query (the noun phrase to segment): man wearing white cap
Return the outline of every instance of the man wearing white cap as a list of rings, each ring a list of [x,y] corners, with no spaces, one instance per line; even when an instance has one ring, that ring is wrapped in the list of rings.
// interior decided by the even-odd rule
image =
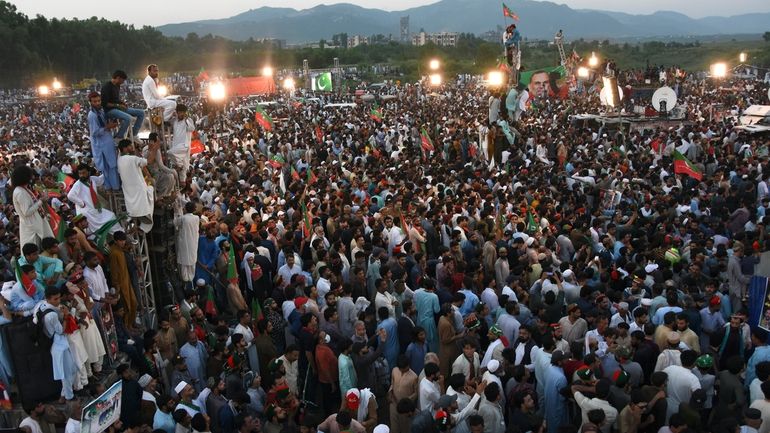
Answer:
[[[192,402],[192,397],[195,392],[194,388],[186,382],[182,381],[174,388],[175,393],[180,397],[180,401],[176,408],[185,410],[191,417],[201,412],[200,408]]]
[[[610,328],[616,328],[621,322],[629,324],[629,327],[633,323],[633,319],[629,313],[629,306],[627,302],[621,302],[617,304],[617,312],[612,317],[610,323]]]

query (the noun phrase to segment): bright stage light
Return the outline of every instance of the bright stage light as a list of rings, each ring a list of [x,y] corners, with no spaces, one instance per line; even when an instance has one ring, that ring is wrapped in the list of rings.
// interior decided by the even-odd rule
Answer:
[[[273,68],[270,66],[264,66],[262,70],[262,75],[268,77],[274,76],[273,75]]]
[[[430,75],[429,80],[431,86],[440,86],[442,83],[442,78],[441,74],[434,74]]]
[[[209,86],[209,98],[213,101],[223,101],[226,96],[226,90],[224,84],[220,82],[216,82]]]
[[[498,87],[504,84],[505,80],[504,74],[500,71],[491,71],[488,75],[487,82],[488,80],[488,85],[494,87]]]
[[[437,59],[433,59],[429,61],[429,68],[430,70],[435,71],[439,69],[440,67],[440,61]]]
[[[589,76],[589,69],[585,67],[580,67],[577,69],[577,73],[578,77],[583,78],[588,78]]]
[[[38,92],[40,96],[45,96],[49,95],[50,91],[49,87],[45,85],[42,85],[38,87]]]
[[[52,84],[52,86],[54,90],[58,90],[62,88],[62,84],[57,80],[59,79],[54,78],[54,80]]]
[[[162,97],[163,97],[167,96],[168,92],[168,90],[167,86],[163,85],[159,85],[158,88],[158,94]]]
[[[741,52],[739,55],[739,61],[742,63],[746,62],[747,58],[747,54],[745,52]]]
[[[716,63],[711,65],[711,73],[713,77],[718,78],[722,78],[726,77],[727,73],[727,64],[725,63]]]
[[[589,59],[589,66],[594,67],[595,67],[599,64],[599,60],[597,56],[596,56],[594,52],[592,52],[592,54],[590,58]]]
[[[285,78],[283,82],[283,88],[287,90],[293,90],[295,87],[295,82],[293,78],[289,77],[287,78]]]

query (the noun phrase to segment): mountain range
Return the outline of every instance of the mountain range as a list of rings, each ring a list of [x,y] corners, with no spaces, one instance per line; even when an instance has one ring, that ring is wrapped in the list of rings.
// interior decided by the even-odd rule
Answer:
[[[411,34],[423,29],[428,32],[448,31],[482,34],[512,20],[503,18],[501,2],[493,0],[441,0],[433,4],[392,12],[344,3],[317,6],[302,10],[287,8],[259,7],[228,18],[162,25],[157,28],[167,36],[185,36],[193,31],[199,35],[213,34],[235,40],[266,38],[283,39],[290,43],[314,42],[324,38],[329,40],[333,34],[345,32],[349,35],[391,35],[397,41],[400,33],[399,21],[402,16],[409,16]],[[559,29],[563,29],[565,36],[570,39],[583,38],[609,39],[659,37],[674,37],[729,34],[760,34],[770,29],[770,13],[759,13],[722,17],[709,17],[694,19],[678,12],[662,11],[646,15],[640,15],[594,10],[580,10],[548,1],[510,0],[505,2],[520,18],[518,26],[523,36],[533,39],[551,39]]]

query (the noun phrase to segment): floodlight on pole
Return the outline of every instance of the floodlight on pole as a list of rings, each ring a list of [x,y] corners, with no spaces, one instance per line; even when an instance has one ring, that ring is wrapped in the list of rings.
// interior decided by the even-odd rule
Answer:
[[[50,91],[49,87],[46,85],[42,85],[38,87],[38,94],[41,96],[45,96],[49,95]]]
[[[429,69],[433,71],[437,71],[440,67],[440,61],[437,59],[431,59],[429,62]]]
[[[589,76],[589,69],[581,66],[577,69],[577,73],[578,77],[583,78],[588,78]]]
[[[588,63],[590,67],[594,67],[598,66],[599,62],[599,60],[597,56],[596,56],[594,52],[592,52],[591,56],[589,59]]]
[[[283,80],[283,88],[286,90],[290,90],[288,91],[294,90],[295,86],[295,82],[293,78],[289,77],[288,77]]]
[[[226,96],[226,90],[224,84],[220,82],[215,82],[217,83],[212,83],[209,87],[209,97],[212,101],[219,102],[224,100]]]
[[[496,70],[488,73],[487,82],[489,86],[494,87],[498,87],[503,85],[505,81],[504,75],[500,70]]]
[[[164,97],[168,95],[168,89],[166,85],[162,85],[162,84],[158,86],[158,94],[162,97]]]
[[[429,76],[429,81],[431,86],[440,86],[442,83],[442,78],[441,74],[433,74]]]
[[[741,52],[739,55],[739,61],[742,63],[746,62],[747,58],[747,54],[745,52]]]
[[[62,87],[61,81],[60,83],[57,78],[54,78],[54,80],[52,84],[52,88],[55,90],[60,90]]]
[[[726,77],[727,73],[727,64],[725,63],[719,62],[721,63],[716,63],[711,65],[711,75],[716,78],[722,78]]]
[[[264,66],[262,70],[262,75],[266,77],[272,77],[274,72],[272,67],[270,66]]]

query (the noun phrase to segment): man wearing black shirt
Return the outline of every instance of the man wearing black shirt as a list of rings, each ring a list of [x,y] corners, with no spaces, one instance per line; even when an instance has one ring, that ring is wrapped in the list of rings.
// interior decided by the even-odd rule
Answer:
[[[137,136],[142,125],[145,115],[143,110],[131,108],[128,108],[125,102],[121,101],[120,96],[120,86],[124,83],[127,78],[127,74],[123,70],[118,70],[113,73],[111,80],[107,82],[102,86],[101,93],[102,105],[106,113],[106,117],[120,120],[120,127],[116,136],[121,139],[125,138],[132,117],[136,119],[133,128],[133,138],[138,141]]]

